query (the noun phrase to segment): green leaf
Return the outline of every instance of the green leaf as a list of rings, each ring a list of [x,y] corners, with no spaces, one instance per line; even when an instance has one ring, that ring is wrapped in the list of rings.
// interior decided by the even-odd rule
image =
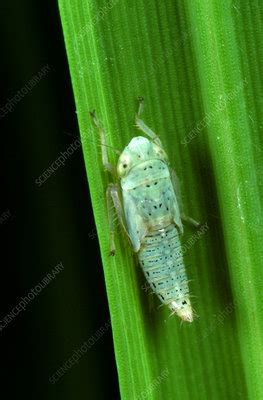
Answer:
[[[139,0],[128,2],[118,0],[86,2],[79,0],[60,0],[59,4],[74,92],[89,184],[100,244],[110,309],[121,395],[123,399],[143,398],[160,399],[255,399],[263,397],[263,383],[261,376],[263,365],[262,240],[262,168],[261,129],[262,81],[260,73],[260,62],[262,58],[262,10],[254,0],[248,4],[216,1],[204,2],[200,0],[176,3],[170,0],[163,2],[150,2]],[[117,236],[117,255],[108,258],[109,244],[105,191],[110,178],[103,171],[97,137],[93,130],[87,111],[95,109],[106,130],[109,145],[121,150],[137,132],[134,126],[134,115],[137,107],[136,98],[140,95],[144,96],[146,103],[144,119],[159,135],[180,178],[184,207],[187,214],[207,224],[209,228],[204,234],[187,228],[183,240],[192,294],[197,297],[194,302],[199,318],[191,324],[183,324],[175,317],[168,319],[169,311],[165,309],[150,308],[149,296],[145,293],[143,276],[121,231]],[[116,154],[109,149],[111,161],[116,163]]]

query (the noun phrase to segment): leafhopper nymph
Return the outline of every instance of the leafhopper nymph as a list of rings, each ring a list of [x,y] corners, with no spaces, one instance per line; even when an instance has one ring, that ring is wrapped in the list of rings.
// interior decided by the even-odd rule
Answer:
[[[137,254],[141,266],[148,283],[159,299],[184,321],[192,322],[194,315],[190,299],[188,281],[185,268],[179,235],[183,233],[182,220],[187,220],[197,227],[201,224],[190,218],[185,216],[182,211],[177,178],[174,170],[170,167],[167,155],[158,136],[148,127],[140,117],[143,109],[143,99],[139,98],[139,109],[135,119],[136,125],[148,138],[141,136],[134,137],[119,155],[118,163],[116,167],[109,162],[105,140],[105,132],[95,115],[95,111],[90,113],[94,123],[99,132],[102,150],[102,159],[105,170],[117,177],[118,184],[110,183],[106,191],[111,239],[110,250],[111,255],[115,255],[114,232],[114,214],[111,210],[112,202],[118,218],[127,235],[134,250]]]

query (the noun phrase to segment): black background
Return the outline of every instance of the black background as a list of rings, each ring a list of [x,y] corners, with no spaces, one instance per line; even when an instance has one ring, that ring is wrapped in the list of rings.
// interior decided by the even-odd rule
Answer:
[[[1,398],[54,399],[118,399],[119,395],[111,329],[106,332],[69,371],[54,384],[50,383],[49,379],[77,349],[109,321],[109,315],[103,273],[81,149],[76,150],[68,160],[40,187],[34,182],[79,135],[72,90],[57,3],[53,1],[37,2],[31,1],[6,3],[1,4],[1,39],[2,44],[1,75],[3,85],[0,108],[4,106],[35,75],[48,63],[51,70],[14,106],[13,110],[0,119],[2,140],[1,174],[2,190],[0,215],[8,211],[10,216],[0,224],[2,236],[0,294],[1,320],[11,311],[13,307],[62,260],[64,268],[43,291],[29,303],[25,311],[16,316],[1,332]]]

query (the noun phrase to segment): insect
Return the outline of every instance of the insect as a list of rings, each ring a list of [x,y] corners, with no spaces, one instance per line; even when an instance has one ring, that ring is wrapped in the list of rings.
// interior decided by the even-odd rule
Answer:
[[[138,256],[139,262],[149,285],[163,303],[172,310],[172,314],[176,314],[184,321],[192,322],[194,315],[190,300],[188,281],[179,237],[183,232],[182,220],[187,221],[199,228],[200,224],[191,218],[184,215],[181,204],[178,181],[175,171],[170,167],[168,158],[160,139],[144,122],[140,117],[144,106],[144,99],[139,97],[139,109],[135,118],[136,125],[147,137],[140,136],[134,137],[119,155],[117,168],[109,162],[106,146],[105,131],[96,116],[95,111],[90,112],[94,123],[99,132],[102,151],[102,160],[105,170],[117,177],[118,184],[110,183],[106,191],[109,224],[111,241],[110,246],[110,254],[115,255],[114,232],[114,220],[115,216],[111,206],[113,204],[116,214],[134,249]]]

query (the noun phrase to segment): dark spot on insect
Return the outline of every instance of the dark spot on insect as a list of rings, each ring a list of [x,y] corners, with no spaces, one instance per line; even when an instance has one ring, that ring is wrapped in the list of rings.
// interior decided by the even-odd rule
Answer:
[[[148,184],[145,186],[149,188],[151,186]]]
[[[153,214],[150,213],[147,215],[151,216]]]
[[[144,171],[147,170],[147,166],[146,168],[145,166]]]
[[[154,284],[153,282],[153,286],[156,288],[155,282]]]
[[[158,182],[155,182],[154,185],[157,185]]]
[[[167,206],[166,208],[167,212],[169,209]]]
[[[126,168],[127,166],[127,164],[123,164],[123,168]]]
[[[150,275],[149,272],[146,272],[148,276]]]
[[[157,206],[154,206],[155,209],[157,209]]]
[[[159,206],[160,209],[162,207],[162,203],[160,203]]]
[[[164,299],[163,295],[160,295],[160,296],[164,301]]]
[[[139,156],[138,154],[138,158],[141,158],[140,154]]]
[[[183,305],[188,303],[184,300],[182,303]]]
[[[152,169],[153,168],[151,165],[148,167]]]

